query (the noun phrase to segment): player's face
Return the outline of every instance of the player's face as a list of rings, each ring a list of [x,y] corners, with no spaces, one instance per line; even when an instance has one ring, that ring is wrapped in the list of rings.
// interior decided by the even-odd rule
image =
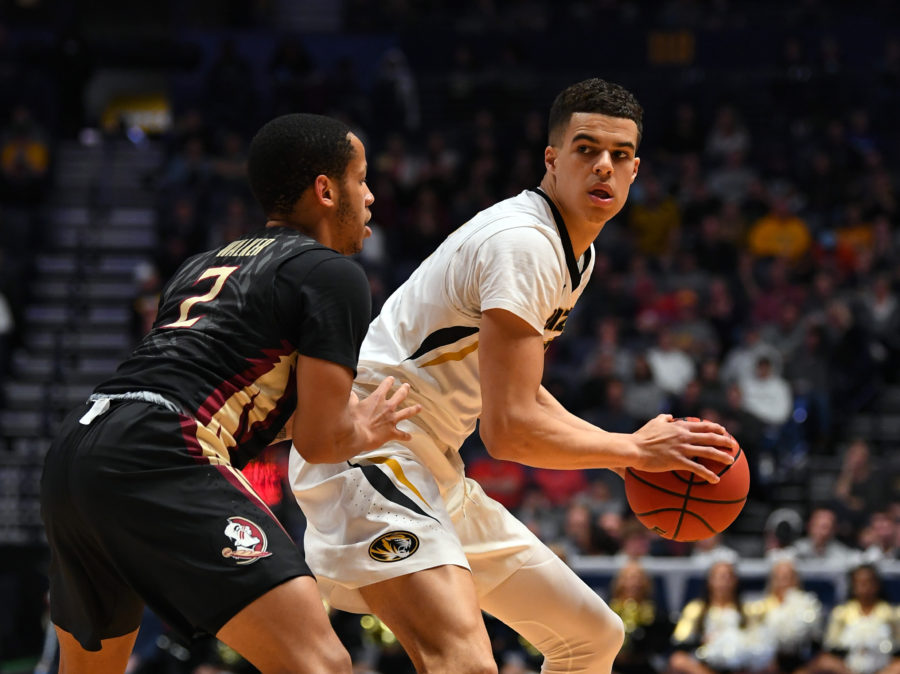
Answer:
[[[574,219],[602,225],[618,213],[625,204],[631,185],[637,174],[640,161],[635,155],[638,139],[637,125],[633,120],[592,113],[573,113],[558,146],[552,145],[545,150],[545,162],[547,169],[555,178],[555,194],[564,217],[570,222]]]
[[[354,153],[348,165],[339,189],[337,205],[334,248],[347,255],[354,255],[362,250],[363,240],[371,235],[371,230],[367,225],[371,217],[370,206],[375,200],[366,182],[367,165],[364,146],[357,136],[349,134]]]

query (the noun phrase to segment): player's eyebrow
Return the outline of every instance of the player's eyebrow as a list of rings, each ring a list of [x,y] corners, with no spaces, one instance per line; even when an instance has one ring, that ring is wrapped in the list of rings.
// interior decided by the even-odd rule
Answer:
[[[572,143],[575,143],[581,140],[585,140],[595,144],[600,144],[597,138],[585,132],[579,132],[572,138]],[[615,140],[611,143],[616,147],[627,147],[635,151],[636,147],[633,142],[625,140]]]

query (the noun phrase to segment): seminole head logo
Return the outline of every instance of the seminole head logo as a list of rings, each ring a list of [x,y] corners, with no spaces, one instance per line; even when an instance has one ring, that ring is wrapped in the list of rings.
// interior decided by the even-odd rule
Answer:
[[[406,558],[415,553],[419,545],[418,539],[414,534],[404,531],[395,531],[380,536],[370,544],[368,551],[371,558],[380,562],[395,562]]]
[[[249,564],[261,558],[269,557],[272,553],[267,551],[267,540],[264,531],[253,522],[243,517],[235,516],[229,518],[224,533],[232,542],[234,547],[224,547],[221,555],[226,558],[234,558],[238,564]]]

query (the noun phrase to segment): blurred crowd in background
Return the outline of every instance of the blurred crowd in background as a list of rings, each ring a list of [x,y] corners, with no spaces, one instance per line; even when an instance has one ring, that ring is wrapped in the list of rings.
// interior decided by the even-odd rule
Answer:
[[[348,122],[367,147],[374,231],[359,259],[370,277],[374,311],[446,235],[485,206],[538,184],[543,173],[547,110],[556,91],[581,77],[602,76],[630,87],[646,107],[640,173],[625,209],[597,238],[595,272],[564,333],[547,352],[545,385],[572,411],[610,431],[631,432],[659,412],[720,420],[741,443],[751,464],[751,500],[779,513],[778,484],[805,483],[824,459],[840,466],[828,497],[774,521],[749,545],[717,537],[702,545],[666,542],[630,518],[620,479],[606,471],[547,471],[489,459],[475,435],[463,450],[469,474],[565,556],[613,555],[624,562],[605,596],[625,620],[628,636],[616,671],[637,672],[840,671],[871,674],[888,665],[900,645],[899,596],[885,604],[877,563],[897,559],[900,548],[900,488],[892,446],[850,433],[851,421],[900,380],[900,26],[883,1],[852,17],[842,3],[810,0],[795,3],[673,0],[460,3],[345,0],[339,21],[345,35],[393,34],[362,74],[359,59],[340,57],[323,64],[301,36],[273,35],[266,58],[243,50],[234,29],[270,30],[275,23],[269,2],[229,2],[210,59],[190,72],[193,87],[173,87],[171,125],[153,135],[119,122],[103,125],[84,108],[84,90],[97,66],[98,47],[77,26],[30,15],[25,2],[0,25],[0,381],[13,376],[34,257],[45,247],[46,205],[53,198],[55,153],[64,142],[124,142],[164,147],[163,160],[142,179],[156,197],[157,246],[135,277],[133,341],[152,324],[160,286],[187,256],[242,235],[263,223],[245,180],[244,159],[252,132],[274,115],[300,110],[337,116]],[[616,41],[616,33],[657,30],[669,35],[752,35],[756,22],[767,22],[765,37],[731,49],[750,51],[740,75],[680,58],[676,39],[674,65],[642,44],[638,52]],[[202,656],[167,640],[162,625],[140,642],[134,671],[242,671],[240,660],[213,642]],[[708,570],[708,587],[692,603],[662,610],[642,556],[697,556]],[[384,674],[412,671],[390,635],[375,618],[335,614],[335,622],[364,664]],[[834,559],[854,569],[848,594],[827,605],[803,590],[791,560]],[[274,449],[247,470],[300,539],[303,518],[283,486],[284,447]],[[538,668],[536,654],[501,625],[490,624],[503,674]],[[772,559],[772,577],[756,603],[743,601],[734,564],[747,554]],[[581,42],[578,60],[541,69],[549,58],[539,36],[549,32]],[[873,38],[857,45],[838,38],[842,27]],[[453,25],[424,60],[426,36]],[[23,24],[41,38],[28,40],[16,32]],[[163,10],[178,18],[176,3],[162,3]]]

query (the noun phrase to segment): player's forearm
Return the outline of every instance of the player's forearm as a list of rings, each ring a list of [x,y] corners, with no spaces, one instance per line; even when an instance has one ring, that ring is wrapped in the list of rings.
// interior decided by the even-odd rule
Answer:
[[[561,469],[614,468],[632,465],[637,457],[637,448],[630,435],[607,432],[569,413],[559,404],[554,405],[546,399],[531,406],[517,410],[508,410],[497,418],[483,416],[481,422],[481,436],[490,454],[496,458],[541,468]]]
[[[359,429],[360,424],[351,413],[349,407],[335,414],[331,419],[323,418],[309,418],[309,415],[304,415],[299,408],[292,418],[291,433],[294,447],[307,462],[314,463],[340,463],[364,451],[364,433]]]
[[[566,410],[563,406],[551,393],[541,386],[538,393],[538,403],[555,412],[557,417],[574,428],[589,431],[595,431],[596,427],[580,417]],[[605,466],[620,476],[624,478],[626,470],[626,466]]]

